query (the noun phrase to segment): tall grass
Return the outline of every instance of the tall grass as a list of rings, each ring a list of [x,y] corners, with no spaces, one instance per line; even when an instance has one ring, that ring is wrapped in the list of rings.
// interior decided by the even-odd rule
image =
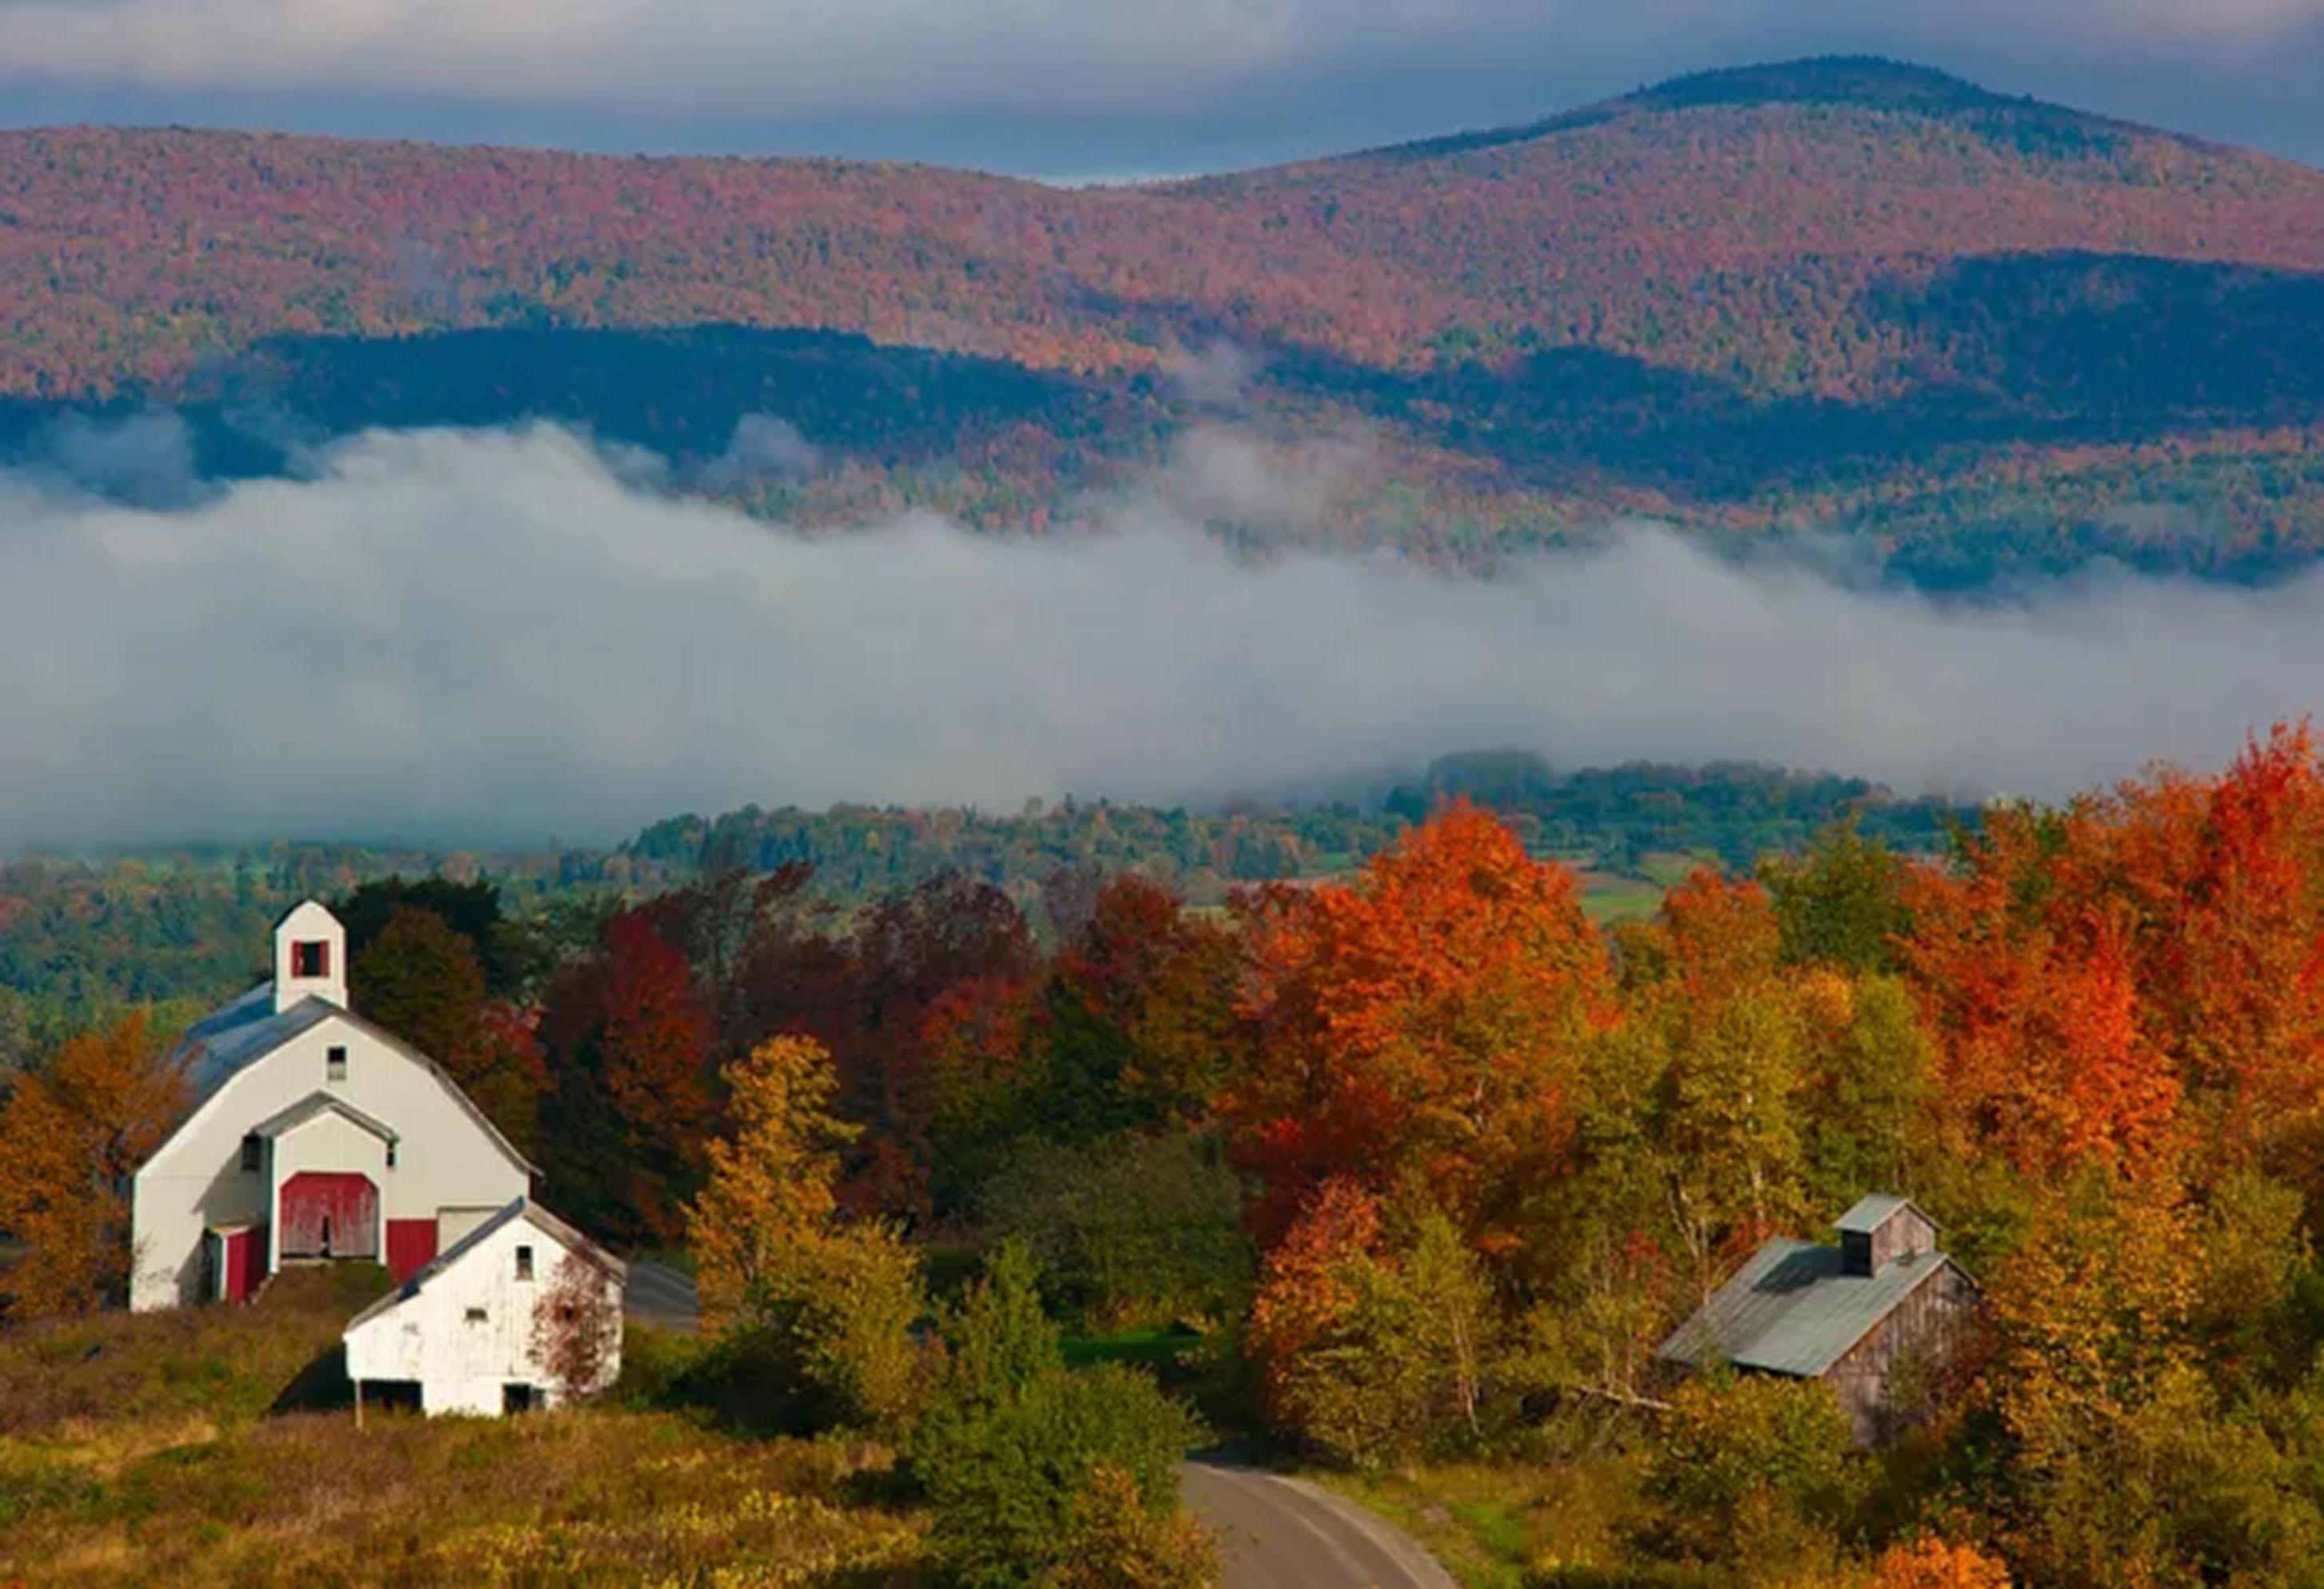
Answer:
[[[500,1421],[374,1413],[359,1431],[347,1410],[281,1411],[288,1390],[327,1362],[346,1318],[377,1279],[334,1271],[287,1275],[256,1305],[48,1325],[0,1336],[0,1584],[875,1584],[901,1581],[920,1557],[920,1520],[879,1502],[887,1453],[862,1443],[743,1438],[683,1413],[604,1406]]]

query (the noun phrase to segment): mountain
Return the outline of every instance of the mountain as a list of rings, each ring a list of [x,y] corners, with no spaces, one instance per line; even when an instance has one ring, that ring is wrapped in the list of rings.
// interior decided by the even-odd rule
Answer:
[[[1997,481],[2052,485],[2067,518],[2029,560],[2070,562],[2094,550],[2227,572],[2262,571],[2324,546],[2312,429],[2324,393],[2324,171],[1980,88],[1925,68],[1840,58],[1700,74],[1533,124],[1191,182],[1079,190],[933,168],[793,160],[641,159],[174,130],[61,129],[0,134],[0,433],[33,436],[60,405],[183,405],[222,459],[241,446],[217,418],[261,400],[314,427],[554,412],[683,455],[711,451],[738,412],[790,402],[801,383],[909,393],[908,365],[954,392],[940,414],[905,400],[871,434],[822,438],[891,482],[788,512],[930,498],[988,521],[1040,522],[1078,494],[1154,466],[1203,406],[1164,375],[1175,349],[1237,343],[1262,371],[1245,408],[1290,439],[1360,424],[1379,459],[1329,531],[1342,538],[1403,539],[1365,514],[1392,485],[1413,488],[1489,548],[1554,537],[1602,512],[1646,510],[1729,530],[1841,522],[1937,569],[1960,515],[2027,513]],[[600,414],[641,389],[624,361],[651,352],[652,418]],[[736,347],[756,384],[713,371]]]

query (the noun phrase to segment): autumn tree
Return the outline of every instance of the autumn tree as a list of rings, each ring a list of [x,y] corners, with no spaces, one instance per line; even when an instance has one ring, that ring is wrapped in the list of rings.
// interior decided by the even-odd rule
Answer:
[[[908,1412],[916,1397],[918,1356],[909,1332],[926,1307],[917,1257],[884,1223],[842,1221],[835,1194],[842,1152],[856,1131],[827,1112],[838,1087],[830,1056],[810,1039],[771,1039],[728,1070],[733,1133],[708,1144],[709,1178],[687,1212],[687,1232],[697,1260],[705,1326],[769,1352],[797,1384],[806,1412],[818,1422],[880,1426],[893,1425]]]
[[[174,1129],[191,1099],[181,1062],[163,1052],[141,1013],[106,1030],[73,1037],[49,1060],[17,1077],[0,1113],[0,1229],[25,1244],[25,1253],[5,1275],[13,1314],[22,1316],[87,1313],[124,1297],[136,1258],[131,1242],[130,1178]]]
[[[549,1175],[565,1204],[595,1226],[653,1241],[674,1241],[684,1225],[683,1206],[705,1174],[707,1141],[716,1122],[716,1037],[708,1003],[690,965],[634,910],[613,919],[595,954],[567,970],[550,993],[540,1027],[554,1068],[543,1127]]]
[[[1403,1211],[1391,1225],[1360,1189],[1344,1180],[1328,1183],[1306,1215],[1269,1255],[1251,1316],[1248,1348],[1260,1371],[1264,1409],[1277,1431],[1334,1464],[1370,1467],[1480,1438],[1498,1358],[1499,1318],[1490,1280],[1462,1235],[1441,1212],[1423,1205]]]
[[[536,1300],[530,1340],[532,1353],[561,1396],[568,1400],[589,1396],[603,1389],[618,1348],[621,1328],[621,1298],[613,1276],[602,1262],[583,1252],[562,1254],[549,1280]]]
[[[1571,1141],[1582,1048],[1613,1018],[1611,977],[1603,944],[1582,913],[1572,873],[1529,858],[1513,833],[1489,815],[1456,804],[1370,863],[1354,886],[1273,891],[1242,909],[1251,968],[1242,1011],[1256,1034],[1254,1061],[1222,1099],[1240,1156],[1263,1186],[1258,1228],[1280,1233],[1320,1185],[1343,1176],[1383,1192],[1410,1179],[1429,1185],[1470,1235],[1488,1250],[1506,1249],[1525,1239],[1517,1201],[1545,1177],[1557,1174]]]
[[[728,1070],[730,1133],[707,1144],[708,1178],[688,1212],[687,1234],[696,1262],[704,1324],[715,1331],[761,1305],[801,1246],[826,1237],[838,1208],[832,1190],[839,1174],[841,1151],[860,1132],[829,1113],[838,1085],[829,1054],[810,1038],[777,1038],[762,1043]]]
[[[1908,1543],[1900,1543],[1886,1550],[1874,1564],[1871,1589],[2011,1589],[2011,1578],[2003,1562],[1971,1545],[1924,1535]]]

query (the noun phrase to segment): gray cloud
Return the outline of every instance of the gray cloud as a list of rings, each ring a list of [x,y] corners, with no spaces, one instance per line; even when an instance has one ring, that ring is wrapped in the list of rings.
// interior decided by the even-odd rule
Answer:
[[[171,512],[63,497],[21,476],[0,478],[0,845],[296,834],[534,842],[549,833],[608,840],[661,815],[749,802],[973,801],[1004,808],[1034,793],[1172,799],[1396,764],[1467,746],[1529,745],[1561,763],[1747,756],[1870,774],[1911,790],[1941,784],[2049,795],[2120,775],[2155,755],[2215,763],[2251,725],[2314,707],[2324,670],[2324,574],[2264,593],[2099,576],[1980,608],[1848,587],[1803,563],[1726,564],[1649,528],[1616,534],[1602,550],[1535,559],[1490,582],[1437,576],[1393,560],[1295,556],[1244,565],[1157,506],[1126,509],[1105,534],[1035,541],[974,538],[924,518],[849,537],[794,538],[715,506],[638,488],[581,441],[544,430],[367,435],[326,455],[310,480],[242,483]]]
[[[1806,51],[1870,50],[1931,59],[1993,77],[2000,87],[2090,98],[2100,109],[2193,115],[2192,131],[2265,138],[2313,154],[2324,127],[2312,87],[2324,58],[2324,0],[2060,0],[2033,8],[2000,0],[1905,5],[1903,0],[1656,0],[1622,7],[1565,0],[11,0],[0,5],[0,78],[26,90],[14,116],[88,114],[294,123],[338,130],[678,147],[770,145],[1081,174],[1184,169],[1521,118],[1688,69]]]

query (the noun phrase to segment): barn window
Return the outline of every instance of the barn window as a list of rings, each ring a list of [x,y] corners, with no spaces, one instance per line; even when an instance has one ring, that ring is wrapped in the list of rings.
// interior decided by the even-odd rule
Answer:
[[[345,1046],[332,1046],[327,1051],[327,1080],[333,1082],[343,1082],[347,1078],[348,1051]]]
[[[327,940],[295,941],[292,947],[292,974],[294,977],[303,979],[320,979],[329,976],[329,945]]]
[[[534,1253],[531,1245],[519,1245],[515,1251],[515,1278],[520,1280],[531,1280],[534,1277]]]
[[[397,1165],[397,1144],[391,1141],[385,1146],[385,1169],[393,1169]]]
[[[487,1312],[485,1308],[473,1307],[466,1309],[466,1322],[472,1324],[480,1324],[487,1322]]]
[[[245,1135],[241,1141],[241,1168],[245,1172],[256,1172],[262,1168],[263,1155],[263,1145],[261,1137],[254,1133]]]

